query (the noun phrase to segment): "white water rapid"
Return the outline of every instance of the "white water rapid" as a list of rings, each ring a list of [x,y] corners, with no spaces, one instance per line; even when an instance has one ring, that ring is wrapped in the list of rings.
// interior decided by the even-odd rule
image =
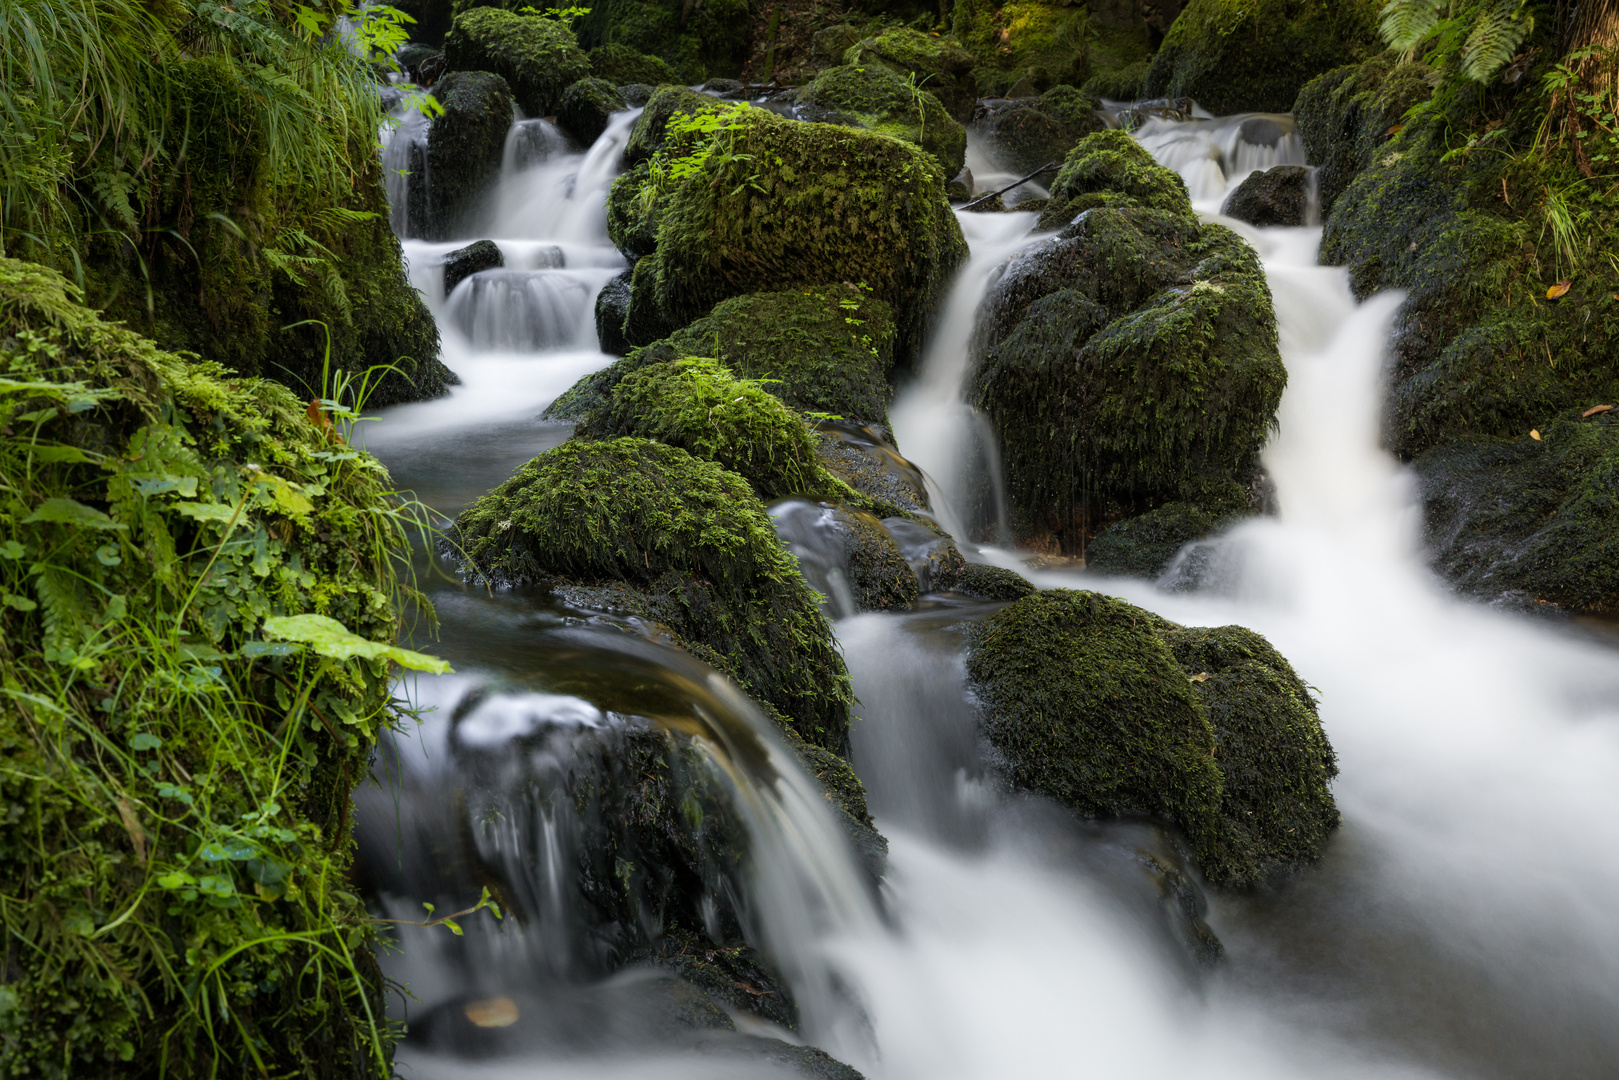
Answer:
[[[1320,228],[1258,230],[1226,221],[1259,250],[1271,286],[1289,382],[1265,464],[1276,485],[1279,515],[1247,522],[1205,549],[1195,590],[1073,573],[1025,571],[1039,585],[1102,589],[1189,625],[1248,625],[1268,637],[1313,687],[1342,771],[1333,789],[1345,820],[1318,866],[1269,891],[1202,894],[1153,827],[1080,822],[1038,798],[1007,796],[987,776],[964,683],[958,626],[985,606],[944,600],[910,613],[854,615],[835,624],[861,702],[852,755],[890,849],[878,910],[815,791],[753,708],[679,657],[646,645],[625,662],[620,620],[433,584],[446,654],[461,674],[422,682],[421,698],[443,709],[400,753],[442,761],[449,723],[511,746],[502,758],[551,776],[562,742],[636,714],[698,725],[748,824],[755,852],[743,899],[756,941],[777,955],[805,1012],[803,1037],[877,1080],[1420,1078],[1612,1080],[1619,1064],[1619,654],[1582,636],[1456,600],[1424,567],[1419,501],[1409,474],[1379,448],[1381,373],[1397,296],[1354,303],[1343,270],[1316,266]],[[577,377],[609,362],[585,328],[595,291],[623,265],[604,237],[601,202],[630,120],[621,114],[593,149],[509,165],[488,228],[511,270],[567,278],[555,306],[501,299],[532,325],[516,337],[462,335],[435,281],[435,258],[475,238],[405,247],[445,335],[445,360],[465,381],[446,399],[388,410],[369,445],[430,503],[453,512],[569,431],[536,418]],[[407,931],[392,967],[427,1005],[491,992],[477,976],[527,977],[511,997],[540,1003],[567,1037],[492,1058],[403,1049],[412,1076],[477,1078],[802,1075],[683,1042],[602,1044],[579,1034],[631,1009],[634,975],[594,984],[556,983],[542,963],[511,964],[524,933],[485,921],[476,962],[439,961],[426,934]],[[961,537],[965,478],[994,462],[964,397],[975,311],[999,264],[1030,239],[1031,214],[961,215],[972,254],[938,319],[917,382],[901,392],[891,412],[898,448],[928,474],[940,518]],[[1185,176],[1201,211],[1211,215],[1249,168],[1290,160],[1286,140],[1251,151],[1231,141],[1241,122],[1149,122],[1141,140]],[[472,818],[441,788],[400,786],[404,799],[378,788],[361,807],[362,829],[393,858],[386,839],[401,827],[451,834]],[[537,896],[556,885],[557,816],[535,813],[528,858]],[[615,696],[666,683],[677,705],[614,704]],[[1224,943],[1224,959],[1200,965],[1186,946],[1208,930]],[[411,879],[402,860],[396,896],[420,901],[427,876]],[[1016,551],[983,548],[974,558],[1022,566]]]

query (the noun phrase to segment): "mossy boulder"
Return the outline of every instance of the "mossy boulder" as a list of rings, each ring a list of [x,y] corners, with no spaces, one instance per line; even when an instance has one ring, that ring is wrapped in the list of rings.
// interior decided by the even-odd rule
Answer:
[[[580,80],[572,84],[564,91],[556,113],[558,126],[581,146],[590,147],[605,130],[612,113],[623,110],[627,107],[625,100],[613,84],[605,80],[593,77]]]
[[[974,55],[950,39],[904,27],[893,27],[857,42],[844,53],[843,64],[847,66],[884,69],[898,76],[901,81],[935,95],[949,114],[960,124],[971,118],[978,95],[972,72],[976,62]]]
[[[848,49],[859,43],[862,35],[857,28],[847,23],[838,23],[815,32],[812,38],[812,62],[817,69],[825,69],[843,65],[843,58]]]
[[[590,75],[590,62],[564,21],[492,8],[474,8],[457,15],[445,41],[445,56],[451,72],[487,72],[503,77],[515,102],[529,118],[554,115],[567,86]]]
[[[1426,503],[1426,540],[1436,568],[1463,593],[1479,599],[1530,608],[1548,604],[1564,610],[1611,615],[1619,610],[1619,422],[1611,411],[1582,418],[1578,409],[1536,427],[1540,438],[1464,438],[1423,454],[1414,463]]]
[[[626,165],[634,166],[650,159],[664,147],[669,123],[675,117],[692,118],[708,114],[722,113],[735,107],[684,86],[660,86],[646,104],[626,143],[624,155]]]
[[[674,84],[680,81],[674,69],[663,60],[620,44],[608,44],[591,49],[587,55],[590,63],[591,75],[615,86],[638,84],[655,86]]]
[[[900,140],[855,129],[791,121],[761,109],[732,105],[709,131],[699,128],[662,144],[666,173],[661,183],[632,171],[615,181],[612,200],[636,212],[608,222],[616,243],[635,222],[656,221],[656,250],[636,263],[626,334],[641,345],[686,325],[730,297],[842,281],[866,285],[895,312],[897,358],[913,359],[932,313],[967,249],[944,193],[944,174],[930,156]],[[643,138],[669,101],[689,92],[670,88],[653,97],[630,142]],[[669,176],[678,163],[683,175]]]
[[[159,1075],[274,1074],[315,1080],[340,1061],[361,1072],[387,1061],[391,1038],[377,1024],[385,988],[369,952],[373,923],[345,883],[351,860],[349,789],[367,772],[377,730],[400,719],[392,701],[392,662],[433,663],[394,647],[402,595],[395,571],[409,549],[382,467],[309,418],[304,400],[281,385],[168,351],[84,306],[75,287],[43,267],[0,258],[0,528],[7,537],[0,565],[0,676],[8,697],[0,718],[0,881],[8,946],[0,995],[0,1076]],[[321,637],[324,656],[298,642]]]
[[[1382,51],[1377,25],[1380,5],[1373,0],[1351,0],[1337,5],[1321,0],[1272,0],[1243,4],[1230,0],[1190,0],[1177,17],[1147,69],[1143,89],[1147,97],[1189,97],[1217,116],[1241,112],[1289,112],[1301,87],[1317,76],[1345,64],[1358,63]]]
[[[504,256],[497,244],[489,240],[480,240],[449,253],[443,257],[443,293],[447,298],[460,283],[475,274],[486,270],[504,268]]]
[[[1107,125],[1096,111],[1096,103],[1070,86],[1056,86],[1036,99],[1014,99],[984,103],[974,118],[973,127],[984,136],[985,151],[998,166],[1021,177],[1049,163],[1063,163],[1083,136],[1106,129]]]
[[[774,531],[763,505],[744,479],[679,448],[637,437],[603,442],[571,441],[530,461],[458,518],[451,536],[466,557],[466,573],[495,582],[555,587],[568,583],[623,583],[642,592],[657,618],[692,652],[730,674],[751,695],[779,711],[789,726],[808,743],[846,755],[851,686],[824,616]]]
[[[740,74],[749,54],[751,26],[747,0],[707,0],[699,5],[680,0],[608,0],[590,3],[588,13],[574,22],[580,42],[588,49],[621,46],[665,61],[677,76],[643,82],[696,84],[715,77],[733,78]]]
[[[872,64],[864,66],[845,65],[824,70],[796,94],[798,104],[830,110],[858,121],[863,127],[899,138],[921,147],[936,159],[947,176],[956,174],[965,164],[966,131],[930,91],[913,89],[904,79],[883,65]]]
[[[1111,73],[1144,63],[1151,53],[1150,31],[1138,5],[1076,5],[1038,0],[958,0],[954,8],[953,35],[978,59],[974,74],[980,96],[993,98],[1031,96],[1061,85],[1082,86],[1096,73]]]
[[[1033,594],[1038,591],[1034,585],[1016,571],[991,565],[974,563],[966,566],[960,573],[952,587],[953,591],[977,598],[994,601],[1014,601]]]
[[[1302,166],[1281,165],[1252,173],[1228,195],[1221,209],[1222,214],[1259,227],[1302,226],[1308,222],[1311,187],[1310,170]]]
[[[1317,166],[1316,180],[1322,219],[1330,215],[1339,196],[1361,170],[1371,165],[1402,123],[1405,113],[1414,105],[1427,100],[1432,95],[1428,66],[1418,63],[1401,64],[1394,55],[1386,52],[1359,64],[1337,68],[1310,81],[1300,91],[1292,109],[1297,131],[1311,162]]]
[[[1169,502],[1143,514],[1105,526],[1089,542],[1085,553],[1087,569],[1102,574],[1155,578],[1163,573],[1186,544],[1208,537],[1251,511],[1245,492],[1234,482],[1203,493],[1199,500]]]
[[[1178,176],[1159,166],[1122,131],[1086,136],[1053,184],[1053,206],[1086,207],[1054,238],[1016,255],[985,296],[972,395],[999,431],[1011,528],[1018,540],[1076,553],[1096,529],[1215,485],[1248,482],[1274,422],[1286,374],[1280,359],[1268,287],[1256,254],[1228,229],[1196,220]]]
[[[1184,629],[1118,600],[1087,592],[1048,590],[1019,599],[978,624],[971,635],[966,668],[983,710],[983,729],[1012,784],[1039,792],[1084,815],[1096,817],[1147,816],[1170,820],[1183,831],[1207,879],[1219,885],[1250,885],[1318,859],[1327,836],[1339,819],[1328,786],[1337,766],[1307,689],[1284,659],[1257,634],[1242,628]]]
[[[414,149],[407,194],[407,212],[410,234],[425,240],[455,239],[473,228],[500,174],[506,137],[512,123],[512,98],[506,82],[499,75],[475,71],[450,73],[436,83],[431,92],[443,110],[430,123],[426,146]]]

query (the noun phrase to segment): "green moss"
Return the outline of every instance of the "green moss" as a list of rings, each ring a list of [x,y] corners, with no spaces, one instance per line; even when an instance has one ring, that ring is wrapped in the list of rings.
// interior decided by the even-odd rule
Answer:
[[[1221,774],[1214,757],[1215,740],[1206,709],[1159,633],[1160,620],[1121,601],[1091,593],[1059,589],[1028,595],[995,613],[973,628],[966,669],[984,710],[983,731],[1003,759],[1008,778],[1017,785],[1045,795],[1086,816],[1163,816],[1183,829],[1199,859],[1218,866],[1224,853],[1224,833],[1220,818]]]
[[[1226,829],[1225,856],[1212,864],[1205,858],[1201,869],[1211,880],[1237,885],[1260,883],[1277,872],[1315,862],[1340,818],[1328,785],[1338,772],[1335,755],[1324,733],[1309,689],[1287,662],[1261,635],[1239,626],[1164,630],[1161,634],[1206,710],[1215,736],[1215,757],[1223,778],[1220,812]]]
[[[1246,111],[1289,112],[1300,89],[1311,79],[1341,65],[1359,62],[1383,50],[1376,28],[1379,6],[1374,0],[1351,0],[1344,4],[1330,4],[1322,0],[1264,0],[1258,3],[1240,3],[1235,0],[1191,0],[1176,19],[1147,70],[1143,88],[1147,97],[1190,97],[1217,116]]]
[[[917,578],[893,537],[883,523],[873,514],[845,507],[837,511],[838,520],[845,530],[849,582],[857,608],[862,611],[906,610],[914,606],[920,594]]]
[[[1114,101],[1135,101],[1146,97],[1144,86],[1149,61],[1139,60],[1114,69],[1094,72],[1084,82],[1080,88],[1083,93],[1102,99]]]
[[[467,572],[498,582],[548,584],[559,578],[589,582],[622,581],[656,598],[660,617],[685,643],[698,645],[750,693],[780,711],[804,741],[846,754],[850,697],[848,677],[819,607],[775,533],[762,505],[743,479],[678,448],[643,439],[623,438],[603,443],[572,441],[533,459],[457,519],[452,536],[467,558]]]
[[[590,147],[605,130],[611,114],[627,107],[624,99],[613,84],[598,78],[586,78],[571,84],[563,94],[557,109],[557,124],[581,146]]]
[[[518,106],[530,117],[554,115],[567,86],[590,74],[590,62],[565,22],[493,8],[476,8],[457,15],[445,42],[445,58],[452,72],[488,72],[501,76],[507,83]]]
[[[872,133],[828,125],[800,123],[743,105],[703,144],[680,149],[694,168],[684,177],[651,178],[638,190],[657,218],[657,251],[636,265],[628,319],[646,331],[661,325],[661,333],[637,339],[626,324],[631,342],[646,342],[706,314],[716,303],[734,296],[839,281],[863,283],[895,311],[897,355],[907,360],[915,355],[934,307],[967,249],[944,195],[944,174],[930,157],[905,142]],[[637,129],[657,121],[650,104]],[[662,90],[653,104],[671,95]]]
[[[407,214],[410,235],[425,239],[440,240],[463,238],[472,227],[499,175],[506,138],[512,123],[512,93],[502,76],[480,71],[457,71],[442,77],[431,90],[442,111],[432,120],[426,149],[415,151],[407,197]]]
[[[1096,111],[1096,102],[1068,86],[1058,86],[1036,99],[1018,99],[986,105],[975,121],[975,129],[982,134],[986,151],[998,165],[1019,175],[1031,173],[1049,163],[1062,163],[1085,135],[1106,130],[1106,124]],[[1026,209],[1020,202],[1018,209]]]
[[[978,58],[976,77],[980,94],[991,97],[1006,96],[1022,86],[1024,92],[1040,93],[1058,84],[1077,86],[1085,82],[1090,70],[1090,46],[1094,36],[1090,17],[1086,8],[1031,0],[998,3],[994,0],[958,0],[954,12],[953,34]]]
[[[0,1072],[7,1076],[152,1075],[236,1075],[327,1076],[334,1061],[353,1075],[388,1073],[381,979],[369,958],[371,926],[359,901],[344,890],[351,855],[348,791],[366,772],[376,730],[396,718],[388,659],[331,659],[261,637],[268,616],[323,614],[371,642],[392,643],[399,628],[396,560],[407,548],[381,465],[330,440],[286,387],[166,352],[126,328],[100,320],[53,271],[0,259],[0,485],[0,526],[8,538],[0,568],[0,681],[9,700],[0,718],[0,915],[8,940],[0,1013]]]
[[[592,75],[616,86],[639,84],[657,86],[677,83],[679,79],[673,68],[662,59],[642,53],[623,44],[610,44],[591,49],[588,54]]]
[[[1271,429],[1286,377],[1279,355],[1269,290],[1255,253],[1228,229],[1196,222],[1180,178],[1155,164],[1123,132],[1103,132],[1081,141],[1052,187],[1059,220],[1091,203],[1056,239],[1015,259],[986,296],[982,358],[975,379],[976,399],[1000,432],[1012,531],[1021,540],[1077,553],[1097,526],[1191,496],[1211,484],[1246,484]]]
[[[1310,81],[1300,91],[1293,107],[1296,129],[1311,162],[1315,163],[1318,196],[1323,219],[1330,215],[1339,197],[1358,172],[1374,163],[1383,145],[1389,141],[1408,109],[1432,96],[1425,65],[1414,63],[1400,64],[1392,53],[1385,53],[1360,64],[1337,68]]]
[[[676,116],[690,117],[726,111],[733,106],[683,86],[660,86],[648,101],[631,132],[625,147],[626,164],[634,165],[651,158],[664,146],[669,121]]]
[[[843,55],[843,65],[858,67],[880,67],[898,76],[902,83],[913,81],[915,86],[936,95],[950,116],[962,123],[970,119],[978,96],[972,72],[977,60],[972,54],[950,39],[904,27],[893,27],[855,43]]]
[[[1186,544],[1209,536],[1250,511],[1245,492],[1235,482],[1228,482],[1197,502],[1178,501],[1164,504],[1144,514],[1104,527],[1089,543],[1086,550],[1086,568],[1099,573],[1157,578]]]
[[[952,587],[953,591],[988,600],[1003,601],[1015,601],[1039,591],[1020,574],[1005,568],[975,563],[965,566]]]
[[[884,66],[870,63],[863,66],[847,65],[824,70],[796,95],[798,103],[834,110],[853,117],[869,129],[887,134],[921,147],[938,161],[946,175],[954,175],[965,163],[966,129],[951,116],[933,93],[914,89],[901,77]]]
[[[714,77],[735,77],[740,74],[749,52],[749,16],[746,0],[708,0],[699,6],[679,0],[606,0],[589,4],[589,13],[575,24],[582,44],[591,49],[606,46],[623,46],[667,62],[678,78],[655,80],[659,82],[699,83]]]

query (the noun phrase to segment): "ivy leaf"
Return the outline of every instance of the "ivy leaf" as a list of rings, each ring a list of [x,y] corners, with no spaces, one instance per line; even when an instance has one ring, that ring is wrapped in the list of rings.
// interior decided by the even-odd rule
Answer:
[[[391,660],[406,668],[440,674],[451,671],[449,664],[441,659],[398,647],[371,641],[353,634],[337,620],[314,614],[278,616],[264,620],[263,631],[270,637],[302,643],[313,649],[319,655],[339,660],[356,658]]]
[[[49,498],[33,511],[22,523],[53,523],[70,525],[74,527],[113,531],[127,531],[127,526],[113,521],[103,512],[71,499],[61,498]]]

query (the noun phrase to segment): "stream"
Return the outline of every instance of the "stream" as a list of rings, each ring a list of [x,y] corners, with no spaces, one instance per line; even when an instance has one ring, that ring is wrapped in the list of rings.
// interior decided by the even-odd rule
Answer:
[[[512,885],[525,917],[467,916],[464,936],[406,927],[379,961],[412,995],[389,1000],[413,1031],[398,1053],[402,1076],[475,1078],[802,1075],[747,1049],[792,1033],[748,1018],[731,1041],[697,1040],[649,1022],[648,980],[633,969],[609,976],[569,874],[580,843],[610,826],[614,764],[650,726],[698,736],[690,790],[713,792],[752,841],[745,873],[714,869],[712,919],[735,919],[787,976],[802,1019],[801,1038],[877,1080],[977,1080],[1069,1076],[1614,1078],[1619,1069],[1619,654],[1573,630],[1460,601],[1426,568],[1415,479],[1379,447],[1383,354],[1400,296],[1354,302],[1344,270],[1316,265],[1320,227],[1258,229],[1219,217],[1258,250],[1270,282],[1289,381],[1265,460],[1279,511],[1185,550],[1159,582],[1024,568],[1015,551],[961,544],[971,559],[1015,567],[1040,586],[1104,590],[1185,625],[1243,624],[1265,635],[1314,689],[1342,771],[1333,789],[1344,819],[1319,865],[1275,888],[1237,894],[1187,886],[1159,829],[1142,824],[1081,822],[1047,801],[1000,790],[983,762],[965,682],[959,626],[998,605],[934,596],[910,612],[851,615],[834,623],[860,700],[852,754],[890,857],[875,891],[833,813],[772,725],[716,673],[612,614],[462,586],[426,555],[417,570],[441,621],[434,649],[457,670],[401,686],[426,711],[421,727],[384,742],[373,783],[356,796],[366,885],[390,918],[419,918],[421,903],[456,904],[487,866]],[[404,239],[412,275],[442,327],[444,362],[463,379],[448,398],[389,409],[364,427],[366,446],[429,506],[453,515],[572,430],[538,418],[558,393],[613,360],[596,348],[594,295],[627,264],[606,238],[604,197],[636,113],[627,112],[583,155],[543,120],[517,122],[482,232],[446,244]],[[961,214],[971,253],[939,315],[919,372],[891,407],[896,446],[925,472],[938,520],[960,538],[981,526],[967,500],[978,470],[995,471],[992,437],[961,398],[977,304],[1007,259],[1031,243],[1034,214]],[[1205,218],[1249,169],[1304,160],[1292,135],[1268,147],[1245,143],[1241,119],[1147,122],[1137,138],[1185,180]],[[495,240],[507,262],[443,295],[440,257],[481,237]],[[587,760],[602,796],[599,821],[554,794]],[[1211,930],[1225,948],[1218,963],[1197,963],[1186,948],[1188,927]],[[513,1021],[467,1026],[456,1018],[493,999],[511,1006]]]

